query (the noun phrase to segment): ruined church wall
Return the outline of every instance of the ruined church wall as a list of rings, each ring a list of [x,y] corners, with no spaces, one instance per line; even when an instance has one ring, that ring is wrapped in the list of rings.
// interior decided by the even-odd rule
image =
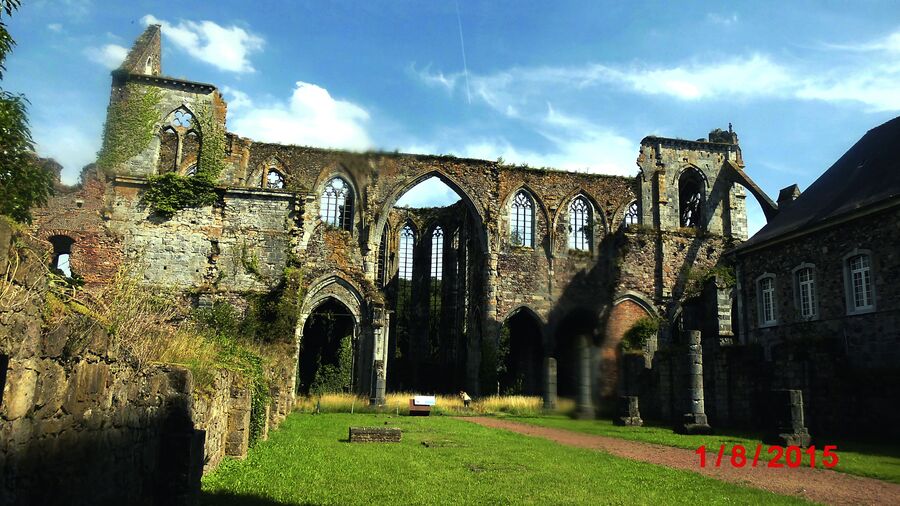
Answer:
[[[18,266],[13,278],[0,280],[4,287],[0,310],[0,366],[7,366],[0,402],[0,504],[87,504],[110,503],[148,504],[198,492],[202,450],[194,451],[196,436],[192,428],[190,411],[192,384],[190,372],[175,366],[151,366],[139,369],[119,359],[115,344],[101,327],[65,325],[43,328],[44,294],[47,288],[41,244],[14,245],[14,235],[6,222],[0,220],[0,273],[11,263]]]

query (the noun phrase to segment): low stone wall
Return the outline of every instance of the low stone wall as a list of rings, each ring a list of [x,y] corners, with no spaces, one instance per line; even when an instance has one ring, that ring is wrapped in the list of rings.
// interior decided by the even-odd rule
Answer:
[[[101,327],[77,318],[66,325],[45,329],[43,316],[47,283],[42,250],[24,245],[6,222],[0,221],[0,345],[2,392],[0,399],[0,504],[187,504],[198,497],[204,432],[194,430],[190,415],[193,380],[189,371],[173,366],[149,366],[140,369],[118,358],[115,344]]]
[[[381,427],[350,427],[348,439],[352,443],[378,442],[382,443],[393,442],[400,442],[402,436],[401,429],[397,428]]]

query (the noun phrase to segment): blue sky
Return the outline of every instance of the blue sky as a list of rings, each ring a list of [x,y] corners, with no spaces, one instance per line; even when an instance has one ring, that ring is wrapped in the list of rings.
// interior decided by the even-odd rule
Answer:
[[[54,157],[64,165],[64,180],[74,182],[81,167],[96,158],[108,99],[110,73],[149,21],[163,24],[163,73],[219,85],[229,103],[228,130],[259,140],[332,147],[446,154],[612,174],[635,174],[639,140],[648,134],[696,139],[731,122],[739,135],[748,173],[774,198],[780,188],[796,182],[804,189],[867,130],[898,115],[900,95],[900,3],[887,1],[821,2],[641,2],[428,1],[422,0],[317,2],[28,0],[9,22],[18,45],[8,61],[4,88],[25,93],[30,100],[32,129],[42,155]],[[448,189],[433,185],[403,202],[412,205],[447,200]],[[750,208],[751,230],[764,223],[759,209]]]

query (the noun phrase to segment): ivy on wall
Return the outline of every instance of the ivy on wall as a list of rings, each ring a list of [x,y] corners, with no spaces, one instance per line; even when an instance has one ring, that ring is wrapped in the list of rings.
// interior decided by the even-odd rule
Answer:
[[[130,83],[125,86],[124,97],[110,105],[104,130],[103,145],[99,154],[97,164],[101,170],[110,171],[140,153],[150,144],[156,133],[157,126],[161,119],[159,108],[161,93],[159,89]]]
[[[173,172],[148,178],[148,188],[143,197],[142,202],[163,218],[169,218],[182,209],[201,207],[214,204],[217,200],[216,183],[224,168],[225,140],[225,132],[223,127],[216,119],[208,105],[201,105],[196,112],[196,119],[199,124],[202,137],[197,172],[191,176],[183,176]]]

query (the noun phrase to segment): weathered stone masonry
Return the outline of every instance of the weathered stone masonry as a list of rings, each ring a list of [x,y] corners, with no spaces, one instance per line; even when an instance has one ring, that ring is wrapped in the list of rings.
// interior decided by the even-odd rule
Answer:
[[[37,229],[73,234],[72,264],[80,276],[100,282],[113,271],[112,262],[139,258],[148,283],[188,289],[202,301],[272,289],[290,264],[303,269],[305,293],[296,335],[300,352],[306,320],[327,300],[337,300],[354,320],[354,389],[371,396],[378,380],[395,387],[491,393],[497,386],[493,371],[501,329],[511,317],[524,311],[532,318],[538,342],[528,345],[532,364],[557,357],[562,394],[574,396],[576,385],[599,406],[616,395],[620,335],[644,313],[648,316],[678,320],[690,271],[716,266],[723,249],[747,236],[743,186],[757,188],[745,176],[736,134],[717,131],[710,140],[688,141],[650,137],[643,140],[637,163],[642,172],[634,178],[516,167],[488,161],[439,156],[352,152],[259,143],[227,133],[215,205],[182,210],[167,220],[153,214],[141,201],[147,177],[171,170],[188,175],[196,158],[185,160],[194,145],[184,139],[188,130],[196,133],[201,152],[207,135],[198,116],[204,110],[224,129],[227,107],[215,86],[161,76],[158,27],[150,27],[137,43],[122,68],[114,72],[111,108],[127,94],[153,88],[159,93],[157,134],[140,152],[105,173],[106,184],[92,180],[75,197],[85,202],[83,212],[72,208],[72,199],[55,203],[37,220]],[[417,222],[412,293],[426,295],[429,289],[430,235],[438,225],[447,233],[440,256],[449,273],[441,282],[441,315],[430,315],[424,296],[410,310],[418,327],[407,327],[408,315],[398,313],[398,235],[407,221]],[[435,176],[459,193],[462,202],[432,217],[402,218],[393,205],[410,187]],[[325,186],[339,176],[349,189],[349,228],[330,226],[320,217]],[[532,203],[532,245],[511,242],[511,203],[518,192],[525,192]],[[589,203],[588,240],[583,252],[570,249],[570,204],[577,196]],[[703,220],[683,227],[679,220],[679,185],[685,172],[696,180],[694,216]],[[84,237],[107,246],[109,262],[90,263]],[[391,380],[394,368],[447,371],[441,384],[413,372]],[[646,350],[649,366],[655,350],[673,338],[669,326],[664,324],[658,340],[651,340]],[[413,354],[398,359],[397,350],[404,339],[411,339]],[[637,209],[636,225],[624,226],[624,216],[632,205]],[[283,379],[286,392],[296,386],[296,372]],[[425,324],[442,321],[440,333],[429,334]],[[436,363],[426,351],[436,343],[441,353]],[[66,221],[58,217],[85,213],[92,218]],[[544,376],[539,365],[521,374]],[[634,311],[613,311],[626,301]],[[175,132],[179,141],[166,147]]]

